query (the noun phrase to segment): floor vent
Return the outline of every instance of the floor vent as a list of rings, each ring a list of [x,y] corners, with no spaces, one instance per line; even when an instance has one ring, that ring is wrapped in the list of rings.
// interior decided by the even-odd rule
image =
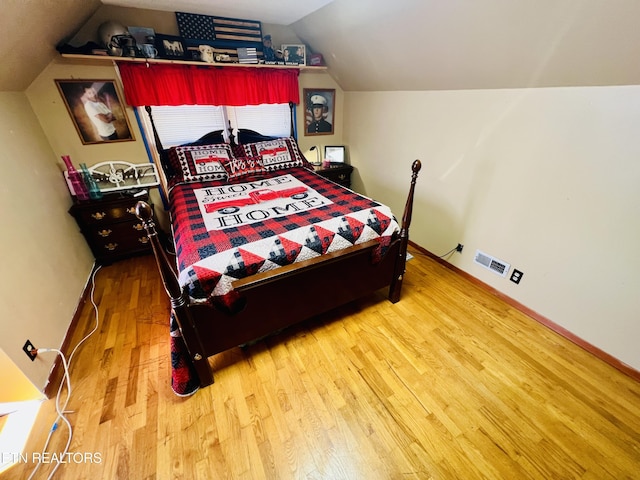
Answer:
[[[510,268],[510,264],[506,263],[479,250],[477,250],[474,260],[476,263],[486,268],[503,277],[506,277],[508,273]]]

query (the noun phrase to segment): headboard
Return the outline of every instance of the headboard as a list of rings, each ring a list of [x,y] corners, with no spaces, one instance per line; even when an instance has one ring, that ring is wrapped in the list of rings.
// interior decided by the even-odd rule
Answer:
[[[159,156],[162,168],[165,174],[167,181],[170,181],[177,173],[169,160],[169,149],[165,149],[159,136],[155,125],[151,106],[145,106],[152,128],[157,152]],[[276,137],[262,135],[260,133],[250,129],[237,129],[237,142],[230,123],[227,130],[228,142],[232,147],[239,145],[275,139]],[[217,130],[208,133],[190,143],[183,144],[182,146],[190,146],[216,144],[226,143],[224,136],[224,130]],[[294,110],[296,105],[290,101],[289,106],[291,112],[290,134],[291,138],[295,136]]]

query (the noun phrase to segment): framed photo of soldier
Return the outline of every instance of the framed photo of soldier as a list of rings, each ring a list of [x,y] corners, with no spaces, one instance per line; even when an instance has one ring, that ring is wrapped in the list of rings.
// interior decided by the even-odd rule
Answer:
[[[322,135],[334,135],[335,109],[335,89],[315,89],[305,88],[303,93],[305,109],[305,135],[309,136]]]

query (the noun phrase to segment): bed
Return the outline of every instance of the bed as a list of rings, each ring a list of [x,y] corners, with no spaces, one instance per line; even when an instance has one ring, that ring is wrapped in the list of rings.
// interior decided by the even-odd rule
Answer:
[[[383,288],[388,288],[388,300],[395,303],[400,299],[415,186],[421,163],[417,159],[412,164],[406,206],[399,224],[388,207],[334,183],[318,175],[300,152],[294,137],[280,138],[266,137],[249,130],[241,130],[226,143],[221,132],[212,132],[192,143],[164,150],[156,134],[156,143],[168,181],[171,228],[176,257],[167,253],[158,234],[149,205],[139,201],[136,210],[146,229],[172,309],[172,357],[173,369],[172,388],[177,395],[187,395],[213,383],[213,374],[208,357],[255,340]],[[331,295],[317,295],[328,288]]]

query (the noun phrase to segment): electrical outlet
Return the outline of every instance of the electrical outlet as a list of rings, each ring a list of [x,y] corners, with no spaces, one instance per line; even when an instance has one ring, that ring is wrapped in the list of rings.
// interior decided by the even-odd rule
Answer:
[[[29,358],[33,361],[34,361],[37,355],[37,351],[33,344],[28,339],[23,346],[23,350]]]
[[[521,279],[522,279],[523,274],[524,273],[516,269],[514,269],[511,274],[510,279],[513,282],[517,284],[519,284]]]
[[[456,251],[458,252],[462,252],[464,247],[462,244],[458,243],[457,248],[456,246]]]

